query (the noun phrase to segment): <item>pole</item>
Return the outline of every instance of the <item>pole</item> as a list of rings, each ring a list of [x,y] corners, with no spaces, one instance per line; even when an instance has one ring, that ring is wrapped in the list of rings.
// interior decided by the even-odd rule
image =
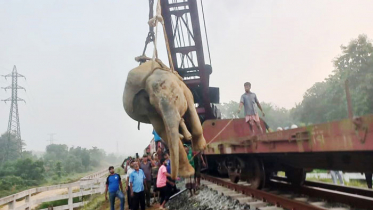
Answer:
[[[353,113],[351,99],[349,87],[349,81],[347,78],[345,81],[345,88],[346,96],[347,104],[348,112],[348,116],[351,120],[353,117]]]

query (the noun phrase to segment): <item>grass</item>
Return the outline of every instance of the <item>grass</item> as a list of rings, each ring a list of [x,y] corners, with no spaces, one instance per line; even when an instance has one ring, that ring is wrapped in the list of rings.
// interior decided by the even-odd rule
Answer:
[[[44,209],[45,208],[57,206],[66,205],[68,204],[68,199],[63,199],[61,200],[53,201],[49,202],[45,202],[36,207],[36,210],[40,209]],[[91,195],[87,195],[87,196],[78,197],[74,197],[73,199],[73,203],[76,203],[87,200],[91,197]]]
[[[356,187],[363,188],[367,188],[367,186],[366,181],[360,180],[362,181],[356,180],[350,180],[350,182],[348,182],[344,181],[345,186]],[[332,179],[323,179],[311,178],[307,178],[307,181],[316,181],[328,183],[333,183]]]
[[[100,210],[109,210],[110,208],[109,201],[106,201],[105,199],[105,195],[103,194],[94,194],[96,195],[92,195],[90,202],[85,205],[85,206],[77,209],[82,210],[93,210],[91,209]],[[124,170],[122,168],[118,168],[114,170],[116,171],[115,172],[119,174],[124,174]],[[114,209],[119,209],[120,205],[120,201],[117,199],[116,198],[115,206],[116,208]],[[123,186],[124,191],[126,185],[124,180],[122,180]],[[124,193],[125,197],[125,203],[127,200],[126,193]]]
[[[105,196],[101,194],[96,194],[91,197],[91,201],[82,207],[78,209],[83,210],[101,209],[106,205],[104,205],[107,201],[105,200]]]
[[[365,180],[350,180],[350,182],[346,182],[344,179],[344,182],[345,186],[356,187],[363,188],[367,188],[367,185]],[[333,183],[332,179],[326,179],[310,177],[305,179],[308,181],[316,181],[328,183]],[[317,173],[325,173],[328,171],[324,170],[317,170]],[[316,170],[312,171],[315,172],[316,172]],[[338,181],[337,183],[339,183]]]
[[[58,179],[54,179],[47,177],[46,182],[42,184],[42,186],[55,185],[60,184],[64,184],[73,182],[78,181],[83,177],[100,170],[103,168],[101,167],[97,167],[99,168],[96,168],[86,172],[78,173],[69,174],[68,176],[64,176]]]
[[[104,210],[109,209],[108,201],[105,200],[105,196],[101,194],[94,194],[96,195],[91,195],[83,196],[83,201],[90,200],[86,205],[78,209],[87,210],[96,209],[100,209]],[[36,209],[40,209],[47,208],[50,206],[56,206],[65,205],[69,204],[67,199],[63,199],[63,200],[48,202],[43,203],[36,208]],[[87,174],[86,172],[83,176],[78,176],[81,175],[77,173],[75,177],[79,177],[75,180],[73,180],[75,176],[69,177],[70,182],[76,181]],[[125,170],[119,167],[115,169],[115,172],[121,175],[123,175]],[[77,197],[73,198],[73,203],[81,202],[82,201],[80,197]],[[123,188],[125,188],[125,183],[123,179]],[[74,190],[74,191],[78,190],[79,192],[79,189]],[[119,201],[115,203],[120,203]]]

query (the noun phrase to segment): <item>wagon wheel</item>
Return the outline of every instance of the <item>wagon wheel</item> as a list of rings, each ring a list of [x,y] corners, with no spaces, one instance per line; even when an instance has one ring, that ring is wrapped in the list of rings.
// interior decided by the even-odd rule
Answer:
[[[261,160],[257,158],[251,158],[249,159],[248,159],[245,165],[245,167],[242,173],[241,177],[247,181],[247,183],[249,183],[251,188],[256,189],[262,188],[265,184],[265,173],[264,166]]]
[[[223,161],[219,161],[218,163],[217,161],[217,170],[220,175],[224,175],[223,176],[228,174],[228,171],[224,162]]]
[[[243,162],[240,158],[236,157],[230,157],[225,160],[225,165],[228,170],[228,175],[230,180],[234,183],[238,183],[239,179],[240,180],[242,168],[244,167],[244,163]]]
[[[292,185],[297,186],[301,186],[304,182],[306,177],[306,173],[304,169],[302,168],[292,168],[287,170],[286,170],[285,174],[289,182],[291,182]]]

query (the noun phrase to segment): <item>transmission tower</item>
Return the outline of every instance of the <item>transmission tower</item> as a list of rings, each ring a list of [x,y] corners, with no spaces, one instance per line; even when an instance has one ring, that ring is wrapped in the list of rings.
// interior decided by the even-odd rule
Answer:
[[[18,89],[22,89],[24,90],[26,89],[18,85],[18,77],[25,77],[17,72],[17,68],[14,65],[13,70],[10,74],[6,75],[2,75],[7,79],[9,77],[13,78],[12,79],[12,83],[10,86],[6,87],[2,87],[5,91],[9,89],[11,89],[11,97],[1,101],[7,102],[11,102],[10,112],[9,117],[8,127],[7,131],[8,137],[7,153],[9,152],[9,148],[11,139],[11,136],[14,136],[17,144],[17,148],[18,152],[22,153],[23,146],[23,142],[21,138],[21,135],[19,119],[18,105],[18,101],[22,101],[24,102],[26,101],[18,97]]]
[[[50,144],[50,145],[54,144],[54,141],[56,141],[53,137],[55,134],[56,136],[56,133],[52,133],[48,135],[51,137],[49,138],[51,139],[47,140]]]

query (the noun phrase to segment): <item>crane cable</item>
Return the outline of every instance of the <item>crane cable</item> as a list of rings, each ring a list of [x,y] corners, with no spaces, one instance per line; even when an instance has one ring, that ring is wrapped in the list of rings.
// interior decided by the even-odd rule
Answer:
[[[201,0],[201,6],[202,14],[203,18],[204,28],[206,39],[207,46],[208,52],[209,57],[210,65],[212,65],[211,62],[211,58],[209,44],[208,38],[206,25],[205,18],[203,3],[203,0]]]
[[[154,71],[154,64],[158,59],[157,41],[158,35],[158,23],[161,23],[163,30],[166,46],[168,57],[170,68],[173,73],[175,73],[174,67],[171,55],[171,52],[169,44],[168,38],[165,27],[163,18],[161,13],[162,11],[161,4],[161,0],[158,0],[157,4],[156,13],[154,17],[150,19],[149,19],[148,23],[150,27],[155,27],[156,29],[154,34],[155,36],[153,40],[152,39],[154,47],[152,61],[152,71]],[[207,44],[210,63],[211,66],[211,59],[209,46],[206,26],[204,13],[202,0],[201,1],[201,5],[203,16],[204,26]],[[206,146],[210,145],[228,126],[233,120],[232,118],[211,140]],[[149,0],[150,10],[153,10],[152,6],[151,8],[152,3],[150,3],[154,0]],[[201,153],[201,150],[200,152],[194,155],[190,161],[194,159],[197,155]],[[146,45],[143,54],[144,57],[145,55]],[[152,15],[152,12],[148,13]],[[151,30],[149,33],[150,34]]]
[[[161,0],[158,0],[156,9],[156,13],[155,16],[148,21],[149,26],[154,27],[156,28],[155,33],[155,37],[153,41],[154,47],[152,61],[152,72],[154,69],[154,64],[158,59],[157,41],[158,35],[158,23],[161,23],[163,30],[166,46],[168,57],[171,72],[175,73],[174,67],[171,55],[171,52],[167,35],[165,27],[164,22],[162,15]],[[150,10],[153,10],[153,8],[150,8]],[[150,0],[148,1],[153,1],[151,0]]]

